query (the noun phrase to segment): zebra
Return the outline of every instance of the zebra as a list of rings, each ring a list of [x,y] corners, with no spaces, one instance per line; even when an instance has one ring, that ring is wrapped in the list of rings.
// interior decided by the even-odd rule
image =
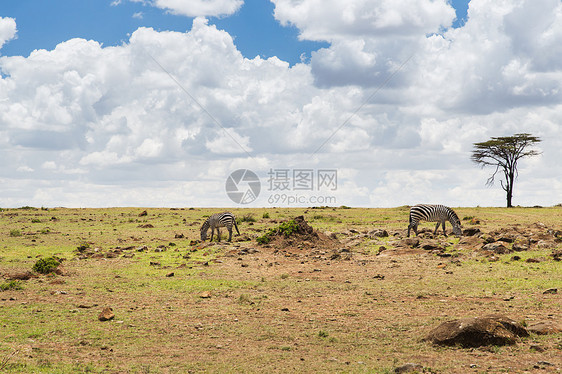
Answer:
[[[219,227],[226,227],[229,233],[229,237],[228,241],[231,242],[232,236],[232,230],[233,224],[239,236],[240,234],[236,222],[235,217],[232,213],[228,212],[223,212],[221,213],[217,213],[210,216],[206,220],[202,225],[200,230],[201,238],[203,242],[207,239],[207,232],[210,227],[211,229],[211,235],[210,240],[211,242],[214,234],[215,227],[217,231],[218,241],[220,242],[221,239]]]
[[[419,221],[423,220],[431,222],[437,222],[434,233],[436,234],[440,224],[442,225],[445,237],[447,235],[445,229],[445,222],[448,220],[453,227],[453,234],[458,236],[462,235],[461,223],[456,213],[450,208],[443,205],[438,205],[418,204],[410,208],[408,231],[407,236],[410,237],[410,229],[413,229],[416,235],[418,235],[417,229]]]

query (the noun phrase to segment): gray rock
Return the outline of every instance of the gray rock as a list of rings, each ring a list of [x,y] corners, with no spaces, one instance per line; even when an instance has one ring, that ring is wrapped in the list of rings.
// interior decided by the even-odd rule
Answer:
[[[418,364],[412,363],[407,363],[403,365],[394,369],[395,374],[396,373],[405,373],[417,371],[421,372],[423,370],[423,366]]]
[[[501,243],[493,242],[495,243],[489,243],[483,246],[482,249],[483,250],[498,254],[503,254],[508,253],[511,251]]]
[[[429,333],[425,340],[438,345],[470,347],[476,347],[492,345],[502,346],[515,344],[519,338],[528,336],[529,334],[525,328],[519,324],[505,316],[490,315],[485,317],[465,318],[444,322]]]

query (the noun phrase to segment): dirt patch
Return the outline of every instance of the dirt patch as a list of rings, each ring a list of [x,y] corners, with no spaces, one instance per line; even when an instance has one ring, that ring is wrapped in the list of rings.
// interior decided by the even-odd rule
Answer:
[[[263,237],[268,236],[269,240],[264,247],[269,247],[281,250],[301,250],[305,249],[310,250],[316,249],[323,250],[330,250],[337,249],[343,245],[335,238],[327,235],[315,229],[305,220],[303,216],[298,216],[290,220],[285,222],[276,228],[266,233]]]
[[[334,236],[329,236],[315,229],[307,222],[303,216],[298,216],[290,220],[283,222],[277,227],[268,231],[262,236],[257,239],[263,249],[271,248],[276,253],[280,252],[288,257],[313,257],[324,258],[333,260],[342,259],[349,259],[350,251],[343,248],[342,243],[337,240]]]

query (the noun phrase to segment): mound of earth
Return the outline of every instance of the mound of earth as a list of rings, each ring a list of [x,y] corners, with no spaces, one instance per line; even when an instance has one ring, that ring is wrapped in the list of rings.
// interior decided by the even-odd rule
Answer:
[[[258,242],[274,248],[278,250],[283,250],[291,252],[309,251],[338,251],[343,245],[336,239],[316,230],[310,226],[303,216],[298,216],[290,220],[282,223],[276,228],[268,230],[264,235],[258,238]]]

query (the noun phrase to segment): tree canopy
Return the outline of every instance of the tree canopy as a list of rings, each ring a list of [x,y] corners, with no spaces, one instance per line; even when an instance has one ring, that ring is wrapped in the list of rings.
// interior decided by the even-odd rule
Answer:
[[[533,149],[527,149],[528,147],[540,142],[540,138],[531,135],[527,133],[520,133],[512,136],[502,137],[493,137],[487,141],[478,143],[474,143],[474,149],[470,159],[482,167],[487,166],[497,166],[494,172],[487,180],[486,185],[493,185],[497,173],[501,170],[505,178],[505,185],[502,179],[500,183],[502,187],[507,194],[507,206],[512,207],[513,188],[514,180],[518,177],[517,163],[521,158],[535,156],[541,153]]]

